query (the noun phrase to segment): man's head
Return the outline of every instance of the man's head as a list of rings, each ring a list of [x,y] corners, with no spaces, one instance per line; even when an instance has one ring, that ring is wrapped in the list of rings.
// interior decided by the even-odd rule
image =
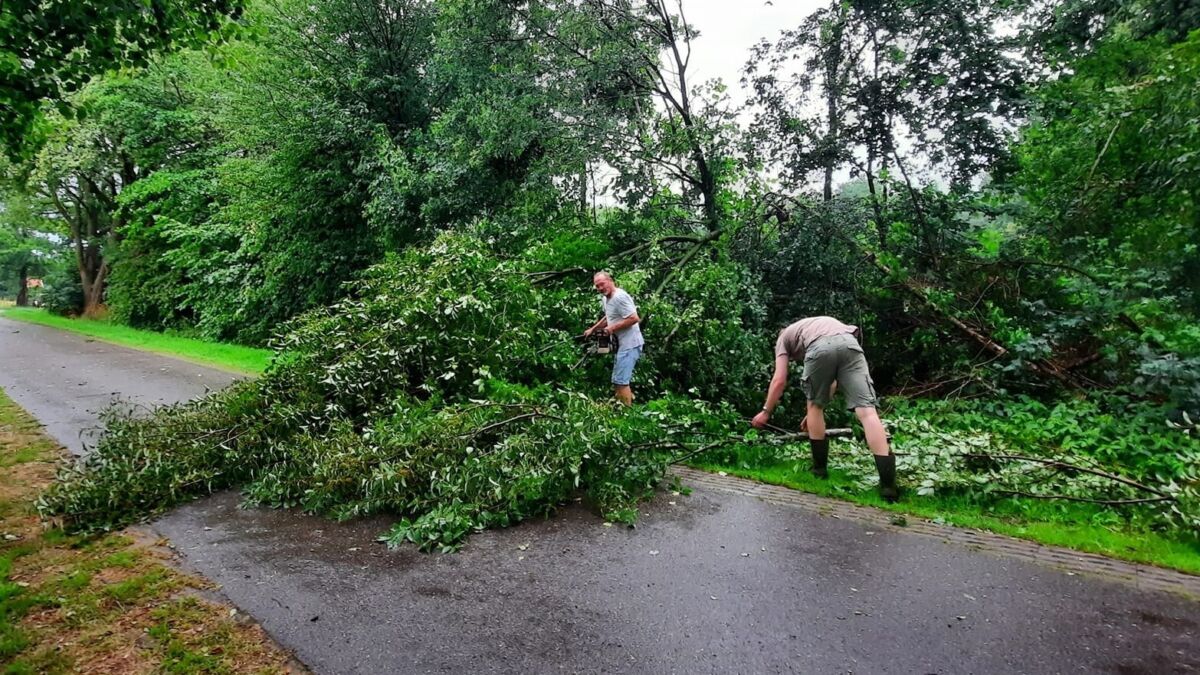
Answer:
[[[592,279],[596,290],[607,298],[610,298],[616,290],[616,285],[610,274],[606,272],[597,272]]]

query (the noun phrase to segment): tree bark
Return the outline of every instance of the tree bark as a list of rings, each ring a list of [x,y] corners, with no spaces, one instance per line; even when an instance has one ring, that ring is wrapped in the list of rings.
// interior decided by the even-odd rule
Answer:
[[[28,306],[28,263],[23,263],[20,268],[19,273],[19,287],[16,298],[16,305],[20,307]]]

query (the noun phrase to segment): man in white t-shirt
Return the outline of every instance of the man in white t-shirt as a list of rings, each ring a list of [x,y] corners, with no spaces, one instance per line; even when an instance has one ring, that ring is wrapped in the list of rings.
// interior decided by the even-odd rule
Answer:
[[[606,272],[597,272],[593,279],[594,286],[602,297],[603,316],[583,333],[586,338],[597,330],[605,329],[618,339],[618,349],[613,368],[612,381],[616,398],[626,405],[632,405],[633,395],[630,385],[634,367],[641,355],[644,343],[639,324],[640,320],[635,303],[627,292],[617,287],[610,274]]]

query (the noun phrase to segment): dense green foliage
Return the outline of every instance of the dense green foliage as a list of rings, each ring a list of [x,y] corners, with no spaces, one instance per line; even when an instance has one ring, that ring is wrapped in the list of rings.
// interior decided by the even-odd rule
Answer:
[[[802,315],[831,314],[863,327],[876,381],[884,392],[972,401],[959,407],[917,402],[897,413],[896,443],[915,493],[945,491],[990,501],[1025,498],[1111,501],[1113,516],[1189,534],[1197,528],[1195,439],[1168,426],[1200,411],[1200,231],[1197,102],[1200,50],[1194,7],[1156,1],[832,3],[749,55],[746,128],[719,84],[697,86],[686,67],[695,32],[663,1],[569,0],[524,4],[487,0],[292,1],[248,4],[228,41],[71,86],[73,114],[45,113],[35,152],[5,170],[5,190],[54,223],[72,254],[80,298],[56,281],[63,311],[104,312],[129,325],[278,348],[277,362],[261,381],[141,420],[118,415],[90,460],[67,471],[42,508],[88,527],[123,522],[216,487],[244,483],[252,500],[345,516],[386,510],[407,518],[390,537],[452,548],[466,532],[552,509],[578,482],[609,514],[624,513],[676,452],[755,447],[774,457],[797,451],[753,435],[748,447],[738,415],[759,407],[775,331]],[[639,408],[625,413],[600,402],[606,365],[579,359],[570,337],[596,318],[588,272],[609,267],[640,304],[649,346],[637,373]],[[627,452],[666,437],[675,417],[698,420],[653,452]],[[776,421],[795,423],[803,406],[793,390]]]
[[[415,249],[371,269],[350,298],[299,319],[280,343],[282,354],[264,376],[192,403],[159,411],[147,419],[114,410],[107,422],[110,431],[81,465],[69,467],[41,503],[42,511],[88,527],[114,526],[195,495],[244,482],[251,501],[276,506],[298,506],[343,518],[386,511],[410,515],[388,536],[393,543],[409,538],[426,547],[454,547],[471,530],[506,524],[552,508],[577,488],[585,489],[608,516],[630,521],[637,501],[661,478],[670,454],[650,449],[664,439],[663,420],[684,431],[706,406],[668,398],[634,413],[578,393],[595,370],[577,370],[578,348],[558,325],[579,326],[587,314],[578,289],[538,292],[518,264],[498,262],[478,236],[446,233],[425,249]],[[696,362],[695,342],[683,342],[663,357]],[[690,387],[693,374],[676,370],[674,389]]]
[[[241,3],[228,0],[179,1],[175,0],[74,0],[46,3],[35,0],[7,0],[0,10],[0,139],[14,155],[28,147],[29,136],[46,104],[57,104],[62,111],[70,110],[66,96],[82,88],[92,77],[120,67],[146,65],[156,51],[195,43],[223,25],[225,18],[238,12]]]

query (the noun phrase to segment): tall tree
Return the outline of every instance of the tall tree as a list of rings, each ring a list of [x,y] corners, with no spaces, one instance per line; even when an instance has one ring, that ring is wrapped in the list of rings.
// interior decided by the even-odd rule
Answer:
[[[599,161],[616,172],[614,184],[628,206],[651,210],[650,219],[659,223],[648,239],[636,243],[626,254],[657,252],[663,264],[656,290],[664,290],[684,266],[707,248],[733,224],[731,190],[741,176],[733,160],[736,153],[736,129],[720,83],[698,86],[690,69],[695,29],[687,23],[682,4],[659,0],[608,2],[601,0],[564,0],[532,3],[521,14],[526,29],[555,60],[555,71],[576,73],[594,90],[630,111],[621,124],[595,125],[584,115],[572,126],[582,143],[595,150]]]
[[[746,68],[746,80],[754,90],[756,136],[762,158],[782,169],[791,186],[806,186],[810,173],[821,172],[825,199],[832,198],[833,175],[842,169],[865,178],[878,213],[883,196],[877,188],[879,179],[898,172],[918,212],[922,209],[917,194],[917,168],[929,168],[962,190],[1006,152],[1012,118],[1022,110],[1021,67],[1014,54],[1015,41],[999,29],[1015,16],[1011,3],[984,0],[896,3],[858,0],[830,3],[773,43],[763,42],[756,47]]]
[[[52,114],[45,144],[24,170],[27,193],[47,203],[66,226],[85,299],[84,313],[95,313],[102,308],[106,283],[111,269],[105,251],[118,243],[125,215],[119,210],[118,197],[126,188],[155,169],[172,162],[202,160],[201,156],[190,153],[204,144],[208,129],[180,111],[187,105],[176,87],[167,86],[167,80],[116,77],[91,84],[72,101],[87,113],[77,118]]]

